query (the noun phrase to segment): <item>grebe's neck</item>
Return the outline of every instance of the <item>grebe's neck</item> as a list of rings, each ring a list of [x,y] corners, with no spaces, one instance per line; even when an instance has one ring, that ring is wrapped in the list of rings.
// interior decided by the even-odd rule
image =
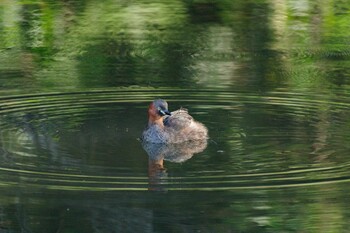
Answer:
[[[156,125],[160,126],[162,128],[164,127],[163,120],[163,116],[159,115],[156,106],[153,104],[155,103],[151,103],[148,110],[149,119],[148,124],[149,126]]]
[[[157,125],[161,127],[162,128],[164,128],[163,117],[158,116],[154,116],[150,115],[149,117],[148,126]]]

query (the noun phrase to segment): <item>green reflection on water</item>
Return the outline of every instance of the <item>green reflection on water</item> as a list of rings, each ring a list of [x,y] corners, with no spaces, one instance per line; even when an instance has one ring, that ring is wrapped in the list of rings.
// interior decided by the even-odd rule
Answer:
[[[322,5],[315,1],[294,2],[282,1],[223,1],[217,2],[172,0],[167,2],[157,1],[153,2],[135,1],[128,3],[112,1],[26,1],[22,3],[14,1],[2,1],[0,15],[2,21],[0,25],[1,35],[0,59],[2,63],[0,70],[3,90],[14,89],[58,89],[62,90],[92,87],[131,86],[175,86],[210,87],[268,89],[284,86],[290,89],[294,87],[324,88],[348,83],[348,65],[349,47],[346,41],[349,35],[348,25],[349,17],[347,4],[343,1],[322,1]]]
[[[91,232],[94,228],[98,232],[120,232],[127,221],[129,232],[140,232],[146,228],[150,232],[208,231],[223,232],[231,230],[250,232],[341,232],[349,229],[348,188],[344,187],[348,181],[347,157],[349,136],[349,42],[349,3],[343,0],[305,1],[250,0],[224,1],[111,1],[84,0],[68,1],[31,0],[21,1],[2,0],[0,4],[0,90],[1,96],[17,94],[19,99],[1,99],[1,147],[7,166],[14,160],[18,169],[11,176],[2,170],[0,204],[0,228],[23,232]],[[137,137],[144,124],[143,106],[156,95],[168,97],[178,107],[189,102],[197,117],[209,127],[213,142],[204,154],[192,163],[166,164],[170,174],[166,184],[169,192],[161,195],[147,192],[146,175],[138,170],[143,176],[127,176],[126,184],[141,185],[136,187],[109,187],[120,183],[117,176],[98,176],[93,172],[104,170],[99,167],[85,168],[86,164],[135,168],[146,167],[147,159],[134,156],[142,154],[137,142],[129,143]],[[44,146],[58,145],[66,149],[56,154],[55,148],[44,149],[38,146],[44,137]],[[125,161],[116,159],[105,151],[105,147],[114,148]],[[65,92],[80,91],[77,95],[57,97],[53,91]],[[32,156],[30,149],[20,151],[31,140],[37,143]],[[211,174],[200,176],[203,180],[189,180],[204,169]],[[76,184],[81,180],[66,180],[70,173],[70,178],[89,179],[86,186]],[[62,170],[64,179],[48,179],[51,174],[59,175]],[[22,96],[33,92],[48,93],[41,96]],[[116,148],[109,144],[108,139],[113,138]],[[49,171],[53,163],[59,171]],[[137,108],[125,107],[131,103],[137,104]],[[88,96],[100,90],[102,95]],[[114,138],[116,133],[127,139]],[[29,178],[22,173],[39,176]],[[252,176],[258,180],[239,178]],[[78,137],[82,142],[72,144]],[[219,187],[207,187],[215,183]],[[116,127],[108,131],[107,126]],[[116,169],[116,174],[124,174]]]

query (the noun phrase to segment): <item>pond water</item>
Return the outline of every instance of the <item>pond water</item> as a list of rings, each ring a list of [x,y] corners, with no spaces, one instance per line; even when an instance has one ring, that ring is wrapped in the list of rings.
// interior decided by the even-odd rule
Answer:
[[[0,3],[0,232],[268,232],[350,232],[349,186],[350,178],[350,117],[350,52],[349,39],[350,5],[345,1],[290,1],[286,0],[236,1],[114,1],[81,0],[69,1],[5,1]],[[168,101],[170,110],[186,107],[194,118],[207,126],[210,138],[207,142],[152,146],[143,144],[139,138],[147,123],[147,107],[154,98],[162,98]]]

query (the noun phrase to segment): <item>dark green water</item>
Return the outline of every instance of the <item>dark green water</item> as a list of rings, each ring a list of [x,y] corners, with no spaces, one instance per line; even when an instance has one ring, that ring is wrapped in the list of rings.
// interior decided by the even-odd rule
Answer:
[[[90,232],[350,232],[349,188],[350,178],[350,71],[350,49],[349,42],[350,4],[343,0],[310,1],[286,1],[282,0],[194,1],[110,1],[85,0],[65,1],[17,1],[3,0],[0,6],[0,232],[51,232],[55,233]],[[145,146],[138,140],[147,122],[147,108],[150,101],[160,97],[168,100],[170,111],[185,106],[194,117],[208,126],[210,138],[206,144],[190,144],[152,148]]]

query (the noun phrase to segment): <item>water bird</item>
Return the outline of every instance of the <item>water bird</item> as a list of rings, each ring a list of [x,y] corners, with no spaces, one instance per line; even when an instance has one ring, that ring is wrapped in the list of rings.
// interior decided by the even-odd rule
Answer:
[[[163,143],[167,144],[174,143],[180,143],[190,141],[204,140],[208,139],[208,130],[202,123],[195,121],[191,115],[189,115],[187,109],[181,108],[175,111],[171,112],[168,109],[168,103],[164,100],[160,99],[156,99],[149,105],[148,112],[149,119],[148,120],[148,125],[143,132],[142,137],[142,141],[153,143]]]

